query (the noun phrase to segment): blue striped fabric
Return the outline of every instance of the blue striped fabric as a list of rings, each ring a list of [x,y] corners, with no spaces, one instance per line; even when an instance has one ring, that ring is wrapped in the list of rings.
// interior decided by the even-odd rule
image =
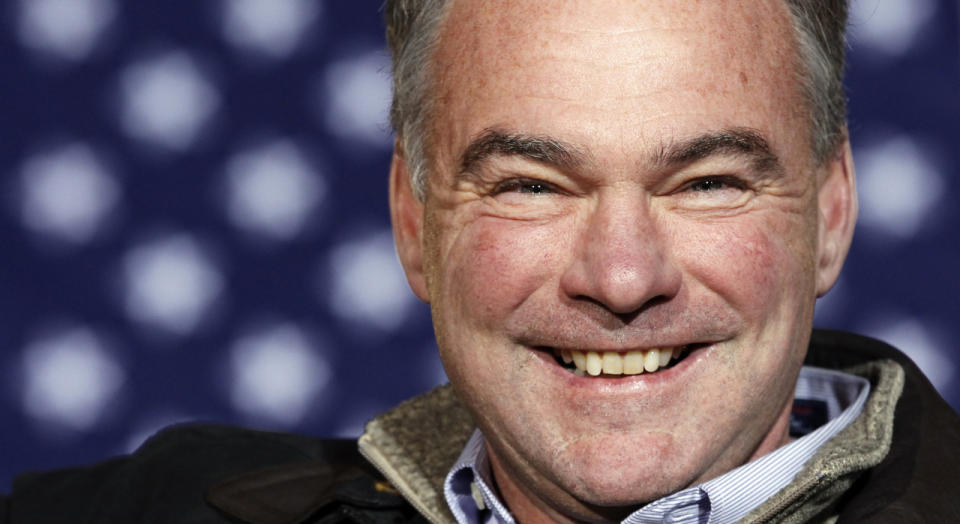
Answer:
[[[795,391],[796,401],[820,401],[826,406],[827,422],[815,430],[764,456],[705,483],[662,498],[639,509],[624,520],[625,524],[674,523],[719,524],[736,522],[788,484],[822,445],[842,430],[860,414],[870,391],[870,383],[864,378],[827,369],[804,367],[801,371]],[[460,524],[514,523],[513,517],[491,489],[490,468],[482,434],[478,430],[472,436],[445,481],[445,494],[447,503]]]

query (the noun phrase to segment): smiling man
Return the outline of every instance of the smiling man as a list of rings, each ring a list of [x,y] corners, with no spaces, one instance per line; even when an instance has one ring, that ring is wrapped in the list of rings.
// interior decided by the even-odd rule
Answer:
[[[429,128],[423,202],[409,189],[409,169],[399,149],[393,170],[394,216],[400,253],[415,293],[431,305],[441,354],[452,384],[481,427],[496,483],[516,515],[585,519],[625,514],[632,507],[713,478],[786,443],[794,387],[809,338],[815,298],[832,286],[849,243],[855,214],[852,165],[843,139],[822,163],[811,154],[808,114],[794,71],[798,66],[787,6],[781,2],[722,2],[682,6],[632,2],[452,3],[431,65],[438,80]]]
[[[398,253],[413,291],[431,307],[440,353],[451,384],[417,397],[372,420],[357,444],[199,425],[164,430],[134,454],[88,469],[28,475],[16,481],[12,497],[0,498],[0,522],[543,522],[959,522],[960,421],[909,359],[891,347],[856,335],[811,331],[814,304],[836,281],[852,238],[857,206],[842,84],[846,3],[841,0],[585,1],[387,0],[385,19],[394,62],[393,124],[398,136],[390,174],[390,203]]]
[[[851,241],[857,208],[842,86],[844,2],[767,1],[669,2],[605,1],[499,2],[388,1],[387,16],[395,67],[394,123],[398,138],[391,174],[391,206],[398,251],[413,291],[431,306],[440,352],[454,391],[477,428],[443,481],[444,500],[424,509],[436,521],[449,513],[461,522],[567,522],[650,521],[825,520],[837,515],[862,516],[849,499],[870,485],[871,469],[888,457],[904,372],[883,350],[871,359],[867,340],[821,333],[812,359],[844,369],[801,368],[808,351],[815,300],[834,285]],[[377,442],[392,430],[375,421],[360,444],[398,486],[410,484],[395,472],[405,458],[377,453]],[[944,443],[956,438],[956,421],[948,409],[942,415],[950,430]],[[423,436],[435,449],[456,438]],[[409,416],[438,401],[420,399]],[[869,499],[877,507],[894,501]]]

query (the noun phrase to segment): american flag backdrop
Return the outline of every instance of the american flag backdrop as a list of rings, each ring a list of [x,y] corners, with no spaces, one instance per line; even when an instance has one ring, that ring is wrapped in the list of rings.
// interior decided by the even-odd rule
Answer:
[[[6,491],[15,471],[82,464],[132,450],[155,430],[177,421],[206,420],[317,435],[357,435],[365,421],[381,410],[445,380],[433,340],[428,310],[408,289],[394,253],[386,203],[386,178],[392,139],[386,120],[390,88],[379,0],[1,0],[0,5],[0,433],[0,491]],[[852,251],[839,285],[818,305],[817,325],[869,333],[907,350],[951,403],[960,408],[960,354],[953,348],[960,335],[960,217],[953,192],[960,170],[960,14],[956,0],[855,0],[853,7],[848,91],[862,215]]]

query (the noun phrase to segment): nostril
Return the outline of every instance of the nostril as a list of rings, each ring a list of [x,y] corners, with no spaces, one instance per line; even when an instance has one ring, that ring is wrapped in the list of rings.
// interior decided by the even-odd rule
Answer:
[[[577,299],[595,304],[616,318],[624,325],[628,325],[635,321],[636,318],[644,312],[658,305],[670,301],[669,297],[659,295],[650,299],[645,302],[638,308],[627,311],[620,311],[608,304],[600,300],[584,295],[580,295]]]
[[[631,324],[640,314],[641,310],[638,309],[628,313],[614,313],[614,317],[615,316],[625,325]]]

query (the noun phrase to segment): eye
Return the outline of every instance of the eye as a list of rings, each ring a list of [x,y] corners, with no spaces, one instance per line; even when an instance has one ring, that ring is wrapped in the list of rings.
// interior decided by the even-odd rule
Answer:
[[[511,179],[497,185],[493,194],[511,193],[530,194],[534,195],[549,194],[556,192],[553,187],[549,184],[541,181],[528,179]]]
[[[748,181],[736,175],[708,175],[687,180],[672,193],[679,208],[690,210],[702,211],[735,209],[749,202],[754,193]]]
[[[696,192],[713,192],[728,189],[733,189],[740,190],[745,189],[745,185],[742,180],[732,176],[711,176],[694,180],[685,187],[686,190]]]
[[[571,195],[561,186],[535,178],[516,177],[503,179],[493,185],[486,195],[487,212],[491,215],[509,219],[522,220],[546,220],[557,216],[569,209],[570,199],[564,198]]]

